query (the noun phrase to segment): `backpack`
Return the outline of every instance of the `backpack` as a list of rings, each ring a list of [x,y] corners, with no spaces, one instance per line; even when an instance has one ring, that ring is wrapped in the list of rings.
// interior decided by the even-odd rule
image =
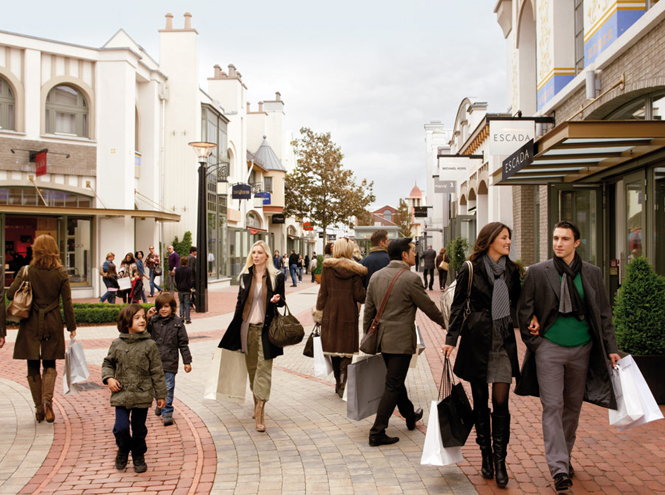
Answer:
[[[99,272],[100,276],[104,278],[108,278],[108,273],[104,271],[104,262],[99,268]]]
[[[447,331],[451,312],[451,307],[454,299],[457,282],[456,279],[443,293],[441,297],[440,304],[444,322],[444,327]],[[467,309],[468,309],[473,277],[473,267],[470,261],[464,261],[469,267],[469,279],[467,293]]]

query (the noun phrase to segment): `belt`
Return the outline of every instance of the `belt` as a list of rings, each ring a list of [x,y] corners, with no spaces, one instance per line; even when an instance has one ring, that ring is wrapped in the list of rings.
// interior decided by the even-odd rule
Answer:
[[[33,302],[32,311],[38,311],[38,340],[46,341],[50,340],[50,330],[45,327],[45,315],[56,309],[59,309],[59,298],[49,305],[43,308],[37,307]]]

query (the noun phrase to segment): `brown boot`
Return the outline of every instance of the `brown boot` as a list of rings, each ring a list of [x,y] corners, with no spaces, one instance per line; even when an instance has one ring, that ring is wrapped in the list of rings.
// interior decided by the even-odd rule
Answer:
[[[35,418],[38,423],[44,421],[44,412],[42,402],[42,379],[40,374],[33,376],[28,376],[27,378],[29,386],[35,406]]]
[[[348,373],[348,367],[352,362],[352,358],[342,357],[340,364],[340,384],[338,392],[339,397],[342,398],[343,396],[347,381]]]
[[[256,428],[257,432],[265,432],[266,428],[264,422],[264,411],[265,401],[257,401],[255,410]]]
[[[53,423],[55,418],[52,403],[55,384],[57,373],[55,368],[45,368],[42,377],[42,402],[44,411],[44,415],[47,422]]]

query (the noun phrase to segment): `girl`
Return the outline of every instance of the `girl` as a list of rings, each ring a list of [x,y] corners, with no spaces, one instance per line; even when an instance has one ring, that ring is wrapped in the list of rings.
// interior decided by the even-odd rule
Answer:
[[[121,263],[120,267],[119,278],[132,277],[133,272],[137,269],[135,258],[131,252],[128,252]],[[130,302],[129,297],[131,289],[119,291],[120,294],[124,303]]]
[[[146,331],[146,321],[144,309],[139,304],[131,304],[122,309],[117,320],[117,326],[120,333],[119,338],[113,341],[102,367],[102,379],[112,392],[110,402],[116,409],[116,417],[113,431],[118,449],[115,461],[115,469],[122,470],[127,466],[129,452],[131,451],[135,472],[140,473],[147,471],[144,455],[147,450],[145,439],[147,435],[147,429],[145,425],[147,413],[153,402],[153,389],[157,400],[158,407],[165,408],[166,384],[162,364],[156,343]]]
[[[143,292],[143,284],[142,277],[141,273],[137,270],[135,270],[132,275],[132,286],[129,299],[131,303],[140,303],[142,298]]]
[[[108,268],[107,274],[108,284],[107,289],[109,294],[107,299],[110,304],[115,304],[116,297],[119,287],[118,281],[118,276],[116,272],[116,268],[114,264],[110,264]]]

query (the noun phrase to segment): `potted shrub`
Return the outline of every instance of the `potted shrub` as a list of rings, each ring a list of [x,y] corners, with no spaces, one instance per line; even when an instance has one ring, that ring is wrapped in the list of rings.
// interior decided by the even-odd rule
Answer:
[[[630,262],[627,268],[627,275],[615,300],[613,315],[618,348],[632,355],[650,388],[658,404],[665,404],[665,382],[662,378],[665,367],[665,278],[655,273],[646,258],[639,257]]]
[[[323,265],[323,259],[324,259],[323,255],[317,255],[317,265],[315,269],[311,272],[314,274],[317,284],[320,284]]]
[[[449,273],[455,278],[457,273],[463,264],[467,257],[467,253],[472,247],[466,238],[458,237],[448,242],[446,246],[446,253],[449,259]]]

